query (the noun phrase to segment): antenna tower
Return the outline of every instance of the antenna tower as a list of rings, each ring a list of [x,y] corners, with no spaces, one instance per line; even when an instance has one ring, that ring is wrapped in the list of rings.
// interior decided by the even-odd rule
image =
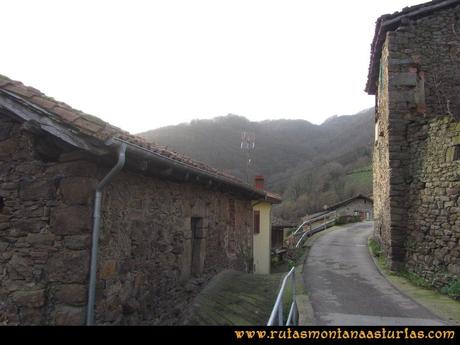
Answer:
[[[249,183],[249,170],[252,163],[252,154],[255,148],[255,133],[253,132],[249,132],[243,131],[241,134],[241,149],[246,155],[246,182]]]

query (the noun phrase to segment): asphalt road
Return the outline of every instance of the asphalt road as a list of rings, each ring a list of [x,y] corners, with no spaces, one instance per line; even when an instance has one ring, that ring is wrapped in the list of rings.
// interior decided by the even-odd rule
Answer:
[[[368,249],[367,240],[373,229],[373,222],[364,222],[345,226],[325,234],[315,241],[310,251],[304,270],[304,281],[308,291],[313,309],[316,324],[321,325],[440,325],[446,324],[431,312],[400,292],[383,277],[375,266]]]

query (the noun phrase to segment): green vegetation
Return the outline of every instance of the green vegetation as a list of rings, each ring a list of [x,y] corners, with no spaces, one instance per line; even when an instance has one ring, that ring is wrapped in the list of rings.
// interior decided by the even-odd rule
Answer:
[[[297,248],[289,249],[287,255],[287,261],[289,265],[289,267],[293,267],[299,265],[304,254],[305,250],[304,248],[300,247],[301,248]]]
[[[272,256],[272,272],[275,273],[281,272],[285,272],[289,271],[293,267],[299,265],[303,256],[305,252],[305,249],[301,247],[302,248],[294,248],[288,249],[286,253],[283,256],[281,260],[279,256]]]
[[[382,272],[391,283],[400,290],[430,310],[435,314],[440,316],[451,324],[460,325],[460,302],[452,299],[458,299],[460,283],[457,279],[441,290],[444,295],[435,290],[431,286],[426,288],[427,282],[419,276],[402,271],[397,272],[389,270],[388,266],[378,242],[374,239],[369,239],[369,249],[372,255],[376,260]]]
[[[415,273],[403,268],[396,271],[390,271],[385,257],[381,248],[378,242],[374,238],[370,238],[368,243],[372,256],[376,259],[379,266],[381,268],[389,275],[395,275],[401,277],[405,279],[413,285],[420,288],[432,290],[448,296],[454,299],[460,299],[460,280],[456,279],[449,283],[449,284],[438,290],[436,290],[430,282]]]
[[[359,188],[359,186],[372,186],[372,178],[373,180],[372,171],[372,165],[370,165],[363,169],[358,169],[353,171],[349,173],[344,177],[346,186],[349,186],[346,188]]]
[[[280,282],[285,273],[279,274],[264,275],[248,274],[230,270],[219,273],[195,299],[190,314],[184,322],[184,324],[191,325],[266,325],[279,289]]]
[[[430,289],[432,288],[432,285],[427,281],[413,272],[408,271],[408,270],[403,268],[398,270],[397,273],[401,276],[405,278],[409,281],[414,285],[418,287]]]
[[[369,241],[369,247],[372,255],[377,261],[380,267],[384,269],[388,269],[388,264],[381,248],[380,245],[376,239],[372,238]]]
[[[458,279],[456,279],[446,286],[441,289],[441,293],[445,294],[457,300],[459,300],[460,298],[460,280]]]
[[[280,120],[252,122],[241,116],[230,115],[209,120],[195,120],[190,123],[166,127],[146,132],[141,134],[145,138],[167,146],[197,160],[202,161],[242,179],[246,180],[246,170],[247,155],[240,149],[241,131],[255,132],[256,137],[255,151],[251,154],[251,165],[248,172],[250,178],[256,174],[265,175],[268,190],[282,194],[284,202],[274,208],[274,217],[297,223],[299,218],[322,209],[324,205],[331,205],[359,194],[369,195],[372,190],[371,154],[374,126],[374,109],[369,109],[352,116],[334,116],[320,125],[315,125],[303,120]]]
[[[360,222],[361,220],[360,216],[349,216],[343,217],[344,216],[340,217],[336,220],[335,225],[342,225],[350,223]]]

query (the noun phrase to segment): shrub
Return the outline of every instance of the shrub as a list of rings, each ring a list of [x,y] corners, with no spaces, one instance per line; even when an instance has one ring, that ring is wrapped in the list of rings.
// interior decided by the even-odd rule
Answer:
[[[358,216],[352,216],[344,215],[346,216],[341,216],[337,218],[336,223],[336,225],[341,225],[351,223],[360,222],[361,220],[362,219]]]
[[[456,300],[460,300],[460,280],[458,279],[455,280],[450,283],[450,284],[445,287],[446,291],[446,294]]]

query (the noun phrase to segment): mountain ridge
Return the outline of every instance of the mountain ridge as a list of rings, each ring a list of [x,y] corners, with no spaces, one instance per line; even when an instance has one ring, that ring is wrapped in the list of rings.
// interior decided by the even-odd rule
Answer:
[[[322,203],[332,204],[355,193],[370,194],[372,187],[367,178],[362,185],[349,185],[345,176],[353,170],[370,166],[374,121],[374,109],[370,108],[353,115],[332,116],[319,125],[300,119],[293,120],[285,119],[251,121],[240,115],[230,114],[209,119],[195,119],[188,123],[163,127],[137,134],[147,139],[163,145],[245,180],[250,176],[260,174],[265,176],[267,188],[283,195],[284,202],[277,209],[277,215],[286,218],[297,217],[318,207]],[[241,135],[243,131],[255,133],[255,149],[249,154],[252,164],[247,168],[247,154],[241,150]]]

